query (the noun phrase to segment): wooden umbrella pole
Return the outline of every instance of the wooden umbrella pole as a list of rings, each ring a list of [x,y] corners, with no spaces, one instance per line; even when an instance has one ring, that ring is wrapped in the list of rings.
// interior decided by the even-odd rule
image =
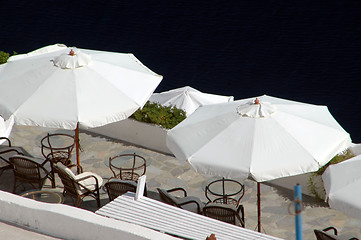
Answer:
[[[77,172],[80,173],[80,167],[79,169],[80,164],[79,151],[80,146],[79,145],[79,123],[77,123],[77,126],[75,130],[75,140],[76,152],[77,168]]]
[[[257,182],[257,202],[258,218],[258,232],[261,232],[261,205],[260,190],[260,184],[261,183]]]

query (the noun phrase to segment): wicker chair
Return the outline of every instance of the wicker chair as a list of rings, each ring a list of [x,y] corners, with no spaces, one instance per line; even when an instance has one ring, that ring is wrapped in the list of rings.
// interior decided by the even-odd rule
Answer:
[[[168,204],[187,210],[198,213],[202,213],[202,210],[205,205],[199,198],[190,196],[188,198],[187,193],[185,189],[178,187],[180,188],[175,188],[167,190],[159,188],[157,188],[160,197],[162,201]],[[183,196],[184,197],[177,197],[170,194],[172,192],[178,192],[182,192]]]
[[[347,236],[349,237],[345,236],[338,235],[338,232],[336,228],[331,226],[332,227],[328,227],[322,230],[316,229],[314,229],[314,232],[317,240],[342,240],[340,239],[347,240],[345,239],[354,240],[358,240],[358,238]],[[332,234],[331,232],[328,232],[332,230]]]
[[[55,188],[55,184],[53,171],[53,167],[52,163],[48,160],[43,160],[38,158],[30,157],[22,155],[15,155],[10,157],[9,161],[13,167],[14,175],[14,185],[13,192],[15,193],[17,187],[22,184],[27,183],[31,185],[35,188],[41,189],[44,184],[46,179],[49,179],[53,188]],[[20,184],[18,186],[17,183],[19,180]]]
[[[114,176],[114,178],[117,178],[123,180],[131,180],[137,182],[139,177],[145,174],[146,172],[146,162],[145,158],[134,153],[135,154],[123,154],[119,155],[109,158],[109,166]],[[116,164],[117,161],[122,163],[120,164]]]
[[[99,190],[103,183],[103,179],[98,175],[94,173],[89,172],[85,172],[75,175],[71,170],[71,169],[65,166],[59,162],[54,167],[56,172],[59,176],[62,182],[64,187],[63,194],[65,196],[70,196],[73,201],[73,204],[77,207],[79,207],[85,197],[89,196],[94,198],[97,202],[97,206],[100,207],[100,195]]]
[[[110,179],[104,186],[107,192],[109,199],[109,201],[112,201],[119,196],[129,191],[135,193],[137,188],[137,183],[131,180],[130,180]],[[147,191],[145,188],[144,192],[144,196],[147,196]]]
[[[224,222],[243,227],[245,227],[244,213],[244,209],[243,205],[239,205],[236,209],[236,207],[232,205],[219,204],[215,203],[211,203],[209,204],[203,208],[203,213],[204,215]]]
[[[6,137],[0,137],[0,140],[6,140],[5,142],[8,144],[4,144],[0,145],[0,177],[4,171],[10,169],[12,169],[12,166],[9,160],[10,157],[14,155],[25,155],[30,157],[30,153],[29,155],[22,147],[12,146],[10,139],[9,139]]]

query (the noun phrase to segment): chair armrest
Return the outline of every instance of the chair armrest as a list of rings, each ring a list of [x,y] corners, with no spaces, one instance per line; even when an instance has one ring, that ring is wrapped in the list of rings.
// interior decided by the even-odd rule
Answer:
[[[205,197],[207,198],[208,202],[207,204],[212,202],[212,201],[208,196],[209,188],[207,185],[205,188]]]
[[[43,167],[44,167],[45,164],[49,162],[49,163],[52,169],[53,167],[53,163],[50,159],[46,159],[40,164],[39,165]]]
[[[93,175],[87,175],[89,176],[85,176],[80,178],[75,179],[76,182],[83,187],[87,189],[89,188],[87,188],[80,183],[82,181],[90,178],[94,178],[96,183],[97,188],[96,189],[100,188],[99,187],[99,183],[97,177]]]
[[[52,162],[48,159],[47,159],[41,164],[37,163],[40,169],[41,168],[50,178],[54,179],[54,166]],[[50,165],[50,173],[45,167],[45,165],[48,161]]]
[[[76,167],[78,171],[79,168],[80,172],[78,173],[83,173],[83,169],[81,165],[74,164],[70,164],[72,165],[66,166],[70,169]]]
[[[6,140],[8,142],[8,146],[11,147],[11,142],[9,138],[5,137],[0,137],[0,140]]]
[[[1,151],[0,150],[0,154],[8,153],[13,151],[17,153],[15,154],[21,155],[25,155],[23,153],[14,148],[11,147],[5,150]]]
[[[187,198],[187,194],[186,190],[180,187],[176,188],[172,188],[174,189],[165,190],[169,193],[171,192],[175,192],[179,191],[183,192],[185,198],[186,196]]]
[[[178,202],[178,205],[181,206],[182,206],[194,203],[195,204],[197,205],[197,211],[198,213],[202,213],[202,209],[203,203],[200,202],[200,200],[192,199],[188,199],[190,200],[186,200],[183,202]]]
[[[237,208],[237,217],[239,220],[243,228],[244,226],[245,228],[244,213],[244,209],[243,205],[238,205]]]
[[[338,235],[337,229],[335,227],[329,226],[331,227],[328,227],[322,230],[323,231],[328,232],[326,231],[333,230],[334,231],[334,235],[338,236],[336,235]]]

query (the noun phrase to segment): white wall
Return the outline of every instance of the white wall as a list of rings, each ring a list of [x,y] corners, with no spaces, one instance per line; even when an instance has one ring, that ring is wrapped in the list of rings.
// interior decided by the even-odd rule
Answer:
[[[167,130],[157,125],[153,124],[148,124],[131,119],[126,119],[121,121],[113,123],[103,126],[95,128],[87,129],[85,130],[87,131],[110,137],[112,138],[121,140],[161,152],[169,154],[173,154],[166,145]]]
[[[136,225],[105,217],[101,216],[89,211],[62,204],[51,204],[39,202],[6,192],[0,190],[0,220],[24,227],[59,238],[68,239],[90,240],[123,239],[131,240],[152,239],[178,239],[147,228]]]

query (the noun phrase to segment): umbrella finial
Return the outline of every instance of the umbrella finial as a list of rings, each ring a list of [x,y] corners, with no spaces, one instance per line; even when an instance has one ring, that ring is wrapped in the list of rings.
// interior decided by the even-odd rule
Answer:
[[[70,56],[75,56],[75,53],[72,48],[69,53]]]
[[[258,98],[256,98],[254,102],[254,104],[260,104],[260,102]]]

